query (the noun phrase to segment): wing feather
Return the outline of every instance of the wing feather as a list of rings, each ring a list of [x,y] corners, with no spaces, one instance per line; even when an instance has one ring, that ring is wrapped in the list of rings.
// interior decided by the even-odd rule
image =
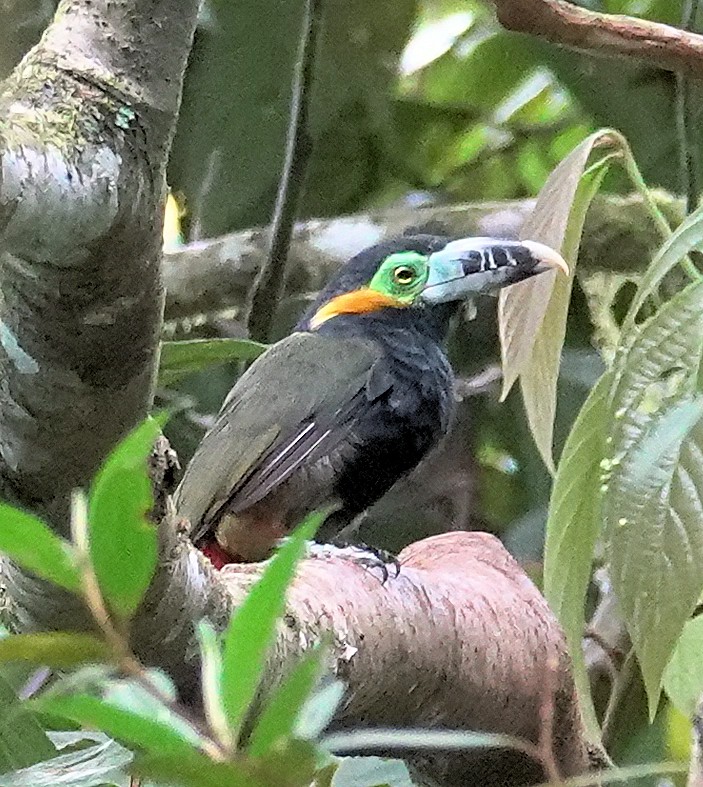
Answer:
[[[348,434],[369,396],[367,389],[381,352],[369,342],[324,336],[314,333],[294,333],[271,348],[255,362],[239,380],[226,399],[213,427],[204,437],[176,493],[176,504],[180,515],[189,519],[193,526],[196,540],[215,525],[224,509],[234,512],[241,511],[261,500],[291,476],[302,465],[329,454]]]

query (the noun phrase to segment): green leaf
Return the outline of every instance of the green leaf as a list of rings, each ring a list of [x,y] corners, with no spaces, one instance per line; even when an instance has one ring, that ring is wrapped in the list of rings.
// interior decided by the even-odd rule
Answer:
[[[188,375],[202,370],[210,366],[235,361],[253,361],[267,349],[267,345],[249,340],[240,339],[216,338],[166,342],[162,343],[159,370],[159,384],[165,386],[171,385]]]
[[[75,593],[79,592],[81,583],[80,574],[77,568],[77,554],[69,543],[54,534],[49,527],[36,517],[0,502],[0,550],[22,567],[51,582]]]
[[[623,324],[623,332],[631,330],[638,312],[648,297],[655,292],[658,285],[666,275],[677,264],[683,260],[690,251],[698,247],[703,241],[703,206],[688,216],[685,220],[662,246],[648,267],[639,284],[636,294],[629,307],[627,316]]]
[[[88,512],[90,557],[100,588],[111,609],[120,616],[129,617],[137,608],[151,580],[157,559],[157,530],[146,517],[153,504],[152,490],[148,474],[147,459],[160,432],[160,423],[155,419],[149,418],[129,434],[110,454],[95,479],[91,490]]]
[[[11,635],[0,639],[0,662],[19,661],[61,669],[87,663],[109,661],[111,656],[109,648],[103,641],[89,634],[60,632],[47,632]]]
[[[566,329],[566,320],[577,256],[585,215],[605,171],[602,167],[583,182],[583,175],[594,148],[613,143],[612,133],[606,129],[591,135],[579,145],[554,170],[539,194],[533,211],[524,224],[520,234],[522,238],[541,242],[561,252],[570,267],[570,277],[550,272],[501,291],[499,298],[499,328],[504,378],[502,399],[507,395],[515,381],[520,377],[529,424],[541,455],[550,472],[554,472],[552,453],[553,426],[556,409],[556,387],[559,365]]]
[[[106,783],[125,784],[125,769],[133,759],[133,754],[129,751],[105,736],[97,735],[102,740],[98,744],[56,756],[26,768],[0,775],[0,787],[103,787]],[[81,737],[85,738],[85,734],[79,733]]]
[[[312,538],[328,512],[311,514],[292,534],[271,560],[260,580],[255,584],[233,616],[225,636],[222,689],[225,708],[233,738],[237,737],[246,714],[255,696],[265,663],[266,653],[273,639],[277,620],[284,613],[286,590],[294,575],[296,566],[303,554],[306,541]]]
[[[504,375],[502,398],[506,396],[528,362],[536,341],[537,331],[544,318],[555,283],[555,274],[547,273],[501,291],[499,299],[499,323]],[[610,131],[602,130],[591,135],[573,150],[554,170],[538,196],[535,208],[524,224],[521,233],[522,238],[535,240],[561,251],[573,203],[583,174],[594,147],[609,139]],[[572,267],[574,261],[567,260]]]
[[[652,716],[657,708],[663,671],[684,625],[694,609],[703,586],[703,531],[701,513],[703,506],[703,426],[700,421],[691,426],[690,408],[683,406],[695,402],[698,369],[703,347],[703,283],[691,285],[673,298],[629,338],[616,359],[614,388],[608,417],[610,452],[603,462],[605,490],[603,505],[606,544],[613,585],[641,666]],[[683,418],[686,430],[674,423]],[[672,434],[662,435],[662,426]]]
[[[604,457],[609,395],[613,376],[607,373],[600,378],[584,404],[575,422],[564,448],[553,487],[546,530],[544,558],[544,594],[565,632],[574,668],[575,679],[583,714],[591,737],[595,740],[600,734],[590,692],[590,686],[582,651],[582,638],[585,624],[584,606],[591,573],[593,555],[601,524],[601,461]]]
[[[195,752],[186,752],[144,755],[138,758],[132,768],[135,773],[158,781],[167,780],[182,787],[272,787],[255,778],[240,764],[233,762],[226,763],[216,762]]]
[[[521,392],[529,426],[542,459],[549,470],[554,474],[553,451],[553,436],[557,402],[557,383],[566,329],[567,318],[575,267],[586,215],[608,169],[605,165],[583,175],[575,195],[562,245],[562,252],[570,267],[570,277],[560,276],[556,278],[546,313],[537,333],[530,361],[523,369],[520,375]]]
[[[27,703],[39,712],[54,715],[82,725],[102,730],[112,737],[138,750],[161,754],[166,753],[174,756],[195,751],[191,742],[187,739],[174,727],[120,707],[103,699],[85,694],[64,695],[53,692]]]
[[[299,715],[305,702],[309,697],[320,676],[322,667],[321,661],[324,651],[323,647],[315,647],[303,656],[300,661],[283,680],[263,709],[252,732],[248,745],[248,753],[254,757],[261,757],[270,752],[273,748],[293,735]]]
[[[228,750],[233,750],[235,742],[230,729],[224,704],[224,696],[222,686],[223,669],[222,664],[222,654],[216,632],[208,621],[204,620],[198,624],[197,630],[202,658],[202,691],[206,718],[218,741]]]
[[[37,720],[35,715],[21,704],[15,693],[2,677],[0,679],[0,772],[23,768],[52,757],[56,754],[56,749]]]
[[[701,655],[703,651],[703,616],[699,616],[686,623],[669,662],[665,670],[663,678],[663,687],[667,695],[675,707],[689,719],[693,717],[703,693],[703,670],[701,670]]]
[[[331,680],[311,695],[300,710],[297,719],[294,733],[297,738],[315,741],[331,722],[345,694],[345,684],[340,680]]]

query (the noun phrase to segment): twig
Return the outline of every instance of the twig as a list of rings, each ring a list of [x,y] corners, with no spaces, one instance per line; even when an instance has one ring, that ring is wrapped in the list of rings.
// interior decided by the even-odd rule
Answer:
[[[285,269],[298,200],[304,183],[305,173],[312,149],[312,142],[309,131],[309,110],[315,54],[321,19],[321,0],[305,0],[304,16],[293,82],[293,91],[286,147],[286,155],[271,226],[271,239],[268,257],[261,269],[254,284],[247,321],[250,338],[260,341],[268,341],[277,305],[283,292]]]
[[[644,60],[654,67],[701,76],[703,72],[703,36],[664,24],[621,15],[604,14],[590,11],[563,0],[494,0],[499,21],[507,29],[539,36],[551,42],[601,55],[622,56]]]
[[[680,71],[676,75],[676,123],[679,146],[681,181],[682,191],[686,197],[686,210],[689,215],[696,209],[701,190],[700,183],[700,165],[697,141],[695,137],[697,126],[694,110],[694,102],[695,98],[691,75]],[[683,30],[688,32],[694,27],[698,9],[698,0],[685,0],[683,8],[681,25]]]

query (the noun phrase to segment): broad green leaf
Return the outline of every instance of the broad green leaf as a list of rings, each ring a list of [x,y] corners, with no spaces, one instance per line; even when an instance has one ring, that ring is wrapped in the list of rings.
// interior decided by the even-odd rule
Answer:
[[[111,652],[105,642],[89,634],[60,632],[43,632],[12,635],[0,639],[0,662],[19,661],[61,669],[85,663],[110,661]]]
[[[536,341],[538,329],[544,320],[556,281],[556,273],[549,272],[501,291],[499,298],[499,324],[504,378],[502,396],[505,397],[530,359]],[[608,130],[601,130],[591,135],[573,150],[554,170],[538,196],[534,210],[523,226],[521,233],[521,238],[539,241],[561,252],[578,186],[594,147],[612,142],[612,133]],[[567,260],[572,269],[575,260]]]
[[[271,560],[260,580],[253,587],[233,616],[225,636],[222,687],[224,702],[230,727],[236,739],[247,712],[255,696],[264,667],[267,650],[273,640],[277,620],[284,613],[286,590],[294,575],[296,566],[303,554],[306,541],[312,537],[328,512],[311,514],[292,534]]]
[[[695,401],[698,369],[703,347],[703,284],[692,284],[672,299],[630,337],[616,359],[614,386],[608,418],[610,450],[603,463],[605,490],[603,504],[606,543],[612,581],[640,663],[652,716],[658,704],[662,674],[683,627],[694,609],[703,586],[703,424],[699,421],[691,427],[690,409],[682,406]],[[677,427],[676,418],[685,420],[688,430]],[[661,435],[662,423],[671,434]]]
[[[499,329],[504,377],[502,399],[506,396],[519,376],[529,426],[541,456],[550,472],[554,473],[553,448],[553,430],[556,411],[556,388],[569,304],[582,231],[587,211],[606,171],[613,147],[619,145],[619,139],[611,131],[602,130],[591,135],[579,145],[556,167],[540,192],[534,209],[521,229],[521,237],[541,242],[560,251],[569,265],[569,277],[550,272],[501,291],[499,298]],[[612,150],[587,171],[588,162],[595,148],[607,145]]]
[[[599,729],[590,693],[590,686],[582,651],[582,638],[585,624],[584,606],[591,573],[593,555],[601,524],[601,461],[605,455],[608,406],[608,399],[613,377],[607,373],[600,378],[584,404],[572,428],[561,457],[552,492],[546,529],[544,560],[544,595],[565,631],[574,668],[575,679],[583,713],[591,738],[598,739]]]
[[[663,687],[668,697],[676,708],[688,719],[692,719],[703,694],[703,670],[701,670],[701,655],[703,651],[703,616],[699,616],[686,623],[669,662],[663,675]]]
[[[40,520],[29,514],[0,502],[0,550],[21,566],[37,575],[73,592],[79,592],[81,580],[77,565],[77,556],[72,546],[66,541],[57,536]]]
[[[309,651],[283,680],[269,700],[260,715],[250,737],[247,748],[250,755],[254,757],[262,757],[272,750],[275,746],[293,735],[298,717],[320,676],[322,666],[320,661],[325,650],[319,646]]]
[[[56,756],[26,768],[0,775],[0,787],[102,787],[106,784],[125,784],[125,769],[134,758],[131,752],[105,736],[100,736],[103,740],[98,744]],[[77,737],[85,737],[81,732]]]
[[[301,708],[296,721],[294,735],[300,739],[313,740],[317,739],[323,731],[331,722],[345,694],[345,684],[340,680],[330,680],[325,685],[311,695]]]
[[[170,705],[177,701],[177,692],[170,678],[160,670],[151,669],[145,671],[145,676],[163,701],[133,679],[103,680],[99,686],[105,702],[153,721],[165,725],[196,746],[200,745],[200,736],[187,721],[175,713]]]
[[[623,325],[623,330],[631,329],[634,324],[637,314],[648,297],[654,292],[661,281],[672,268],[683,260],[690,251],[698,247],[703,241],[703,206],[686,218],[683,222],[663,245],[648,267],[639,284],[635,297],[630,305],[626,319]]]
[[[235,762],[217,762],[193,751],[176,753],[151,754],[138,757],[133,767],[135,774],[153,779],[160,784],[165,780],[183,787],[273,787],[270,783],[263,782],[253,776],[242,764]]]
[[[332,781],[333,787],[375,787],[379,785],[387,785],[391,787],[413,787],[413,782],[410,777],[407,766],[400,760],[387,759],[378,757],[349,757],[341,761]]]
[[[174,727],[120,707],[105,700],[94,696],[84,694],[64,695],[52,692],[30,702],[29,706],[41,712],[64,718],[82,725],[101,730],[117,740],[138,750],[160,754],[165,753],[175,756],[194,751],[192,742],[181,735]]]
[[[553,458],[553,434],[557,402],[557,382],[566,328],[567,317],[577,257],[586,215],[608,169],[607,164],[583,174],[575,194],[562,243],[562,254],[569,264],[570,270],[569,278],[557,275],[543,321],[537,331],[531,357],[520,373],[521,390],[529,426],[540,454],[550,472],[555,473]]]
[[[21,704],[12,688],[0,676],[0,772],[27,767],[56,755],[56,749],[37,720],[35,714]]]
[[[202,370],[210,366],[235,361],[253,361],[267,349],[267,345],[245,339],[214,338],[216,339],[199,339],[183,341],[171,341],[162,343],[159,370],[159,384],[166,386],[171,385],[188,375]]]
[[[129,434],[110,454],[95,479],[91,490],[88,513],[90,558],[102,592],[112,610],[120,616],[128,617],[136,610],[151,580],[157,559],[157,535],[155,527],[147,520],[147,514],[153,504],[151,485],[148,474],[147,459],[160,432],[159,421],[149,418]]]
[[[216,632],[208,621],[204,620],[198,624],[197,630],[201,653],[202,690],[205,714],[210,727],[219,742],[228,750],[233,749],[235,743],[228,722],[224,702],[222,684],[223,669],[221,647]]]

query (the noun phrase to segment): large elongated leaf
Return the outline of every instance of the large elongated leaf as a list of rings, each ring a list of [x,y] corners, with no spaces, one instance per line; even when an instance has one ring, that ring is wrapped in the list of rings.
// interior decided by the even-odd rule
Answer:
[[[695,402],[698,368],[703,348],[703,284],[692,284],[664,306],[639,330],[634,331],[629,343],[616,359],[614,387],[609,418],[611,449],[605,468],[604,523],[612,580],[639,659],[648,696],[651,715],[656,710],[663,671],[685,623],[694,608],[703,587],[703,423],[694,423],[687,403]]]
[[[506,396],[530,358],[536,339],[537,331],[545,317],[556,279],[554,273],[547,273],[506,289],[499,294],[499,325],[502,353],[504,378],[502,397]],[[521,236],[525,239],[536,240],[561,251],[577,189],[594,147],[609,139],[611,131],[601,130],[591,135],[573,150],[554,170],[540,192],[534,210],[523,225]],[[573,260],[567,260],[572,267]]]
[[[110,659],[110,650],[105,642],[89,634],[60,632],[42,632],[7,636],[0,640],[0,662],[15,661],[58,668],[64,668],[86,663],[106,661]]]
[[[268,346],[250,340],[222,338],[164,342],[161,346],[159,373],[159,384],[164,385],[171,385],[189,374],[197,372],[210,366],[239,360],[244,361],[254,361]]]
[[[594,148],[615,141],[610,131],[599,131],[587,138],[555,168],[539,195],[533,212],[521,230],[521,237],[544,243],[560,251],[570,266],[569,278],[550,272],[501,291],[499,302],[499,323],[504,375],[503,398],[519,376],[530,427],[541,455],[550,471],[554,471],[552,453],[553,427],[556,410],[556,387],[560,360],[566,329],[566,322],[579,244],[587,210],[600,185],[605,170],[593,171],[585,181],[583,176]]]
[[[699,616],[687,622],[665,671],[663,681],[664,690],[675,707],[689,719],[693,717],[703,692],[703,672],[701,668],[701,655],[703,651],[703,616]]]
[[[161,754],[166,753],[174,756],[195,751],[191,742],[181,735],[178,729],[172,726],[125,709],[100,698],[88,695],[65,695],[53,693],[32,701],[31,705],[42,712],[62,717],[94,729],[100,729],[115,738],[139,750]]]
[[[151,579],[157,561],[157,536],[155,528],[147,519],[147,514],[153,504],[151,485],[148,475],[147,459],[161,428],[157,420],[148,419],[127,436],[111,453],[96,477],[91,491],[88,516],[89,524],[89,545],[91,561],[101,589],[113,611],[122,616],[129,616],[136,610]]]
[[[590,693],[590,685],[584,661],[581,643],[584,627],[584,605],[591,573],[593,555],[601,524],[601,464],[605,451],[609,392],[612,384],[612,375],[604,374],[591,392],[577,418],[564,448],[552,493],[547,524],[544,560],[544,594],[565,631],[574,667],[575,678],[583,713],[591,736],[597,739],[599,729]]]
[[[253,730],[249,742],[248,749],[250,756],[259,757],[266,755],[273,747],[292,736],[300,712],[320,676],[322,649],[318,647],[308,652],[284,679],[264,708]]]
[[[23,768],[54,756],[57,750],[49,739],[32,712],[22,706],[12,688],[0,676],[0,772]]]
[[[632,328],[637,314],[647,298],[655,291],[658,285],[670,270],[677,264],[693,249],[699,246],[703,241],[703,206],[690,215],[686,219],[663,245],[647,269],[640,283],[636,294],[629,308],[627,317],[623,326],[624,331]]]
[[[306,541],[312,537],[323,520],[325,513],[311,515],[294,532],[271,560],[269,565],[261,578],[251,590],[232,618],[225,637],[222,683],[223,699],[230,726],[236,738],[249,708],[254,698],[264,668],[266,653],[274,636],[276,621],[284,612],[286,589],[293,577],[296,566],[303,553]]]
[[[80,591],[80,574],[77,568],[77,557],[75,551],[69,543],[55,535],[42,521],[29,514],[0,502],[0,550],[24,568],[68,590],[75,592]]]

